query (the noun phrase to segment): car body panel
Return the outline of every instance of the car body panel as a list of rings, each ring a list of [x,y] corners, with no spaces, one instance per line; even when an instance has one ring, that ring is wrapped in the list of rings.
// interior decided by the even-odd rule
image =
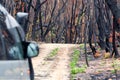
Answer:
[[[28,60],[12,60],[6,61],[2,60],[4,61],[0,61],[0,80],[30,80],[30,76],[29,67]]]

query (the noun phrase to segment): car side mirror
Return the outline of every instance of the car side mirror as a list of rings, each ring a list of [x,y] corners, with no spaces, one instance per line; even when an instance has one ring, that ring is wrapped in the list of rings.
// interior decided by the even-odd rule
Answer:
[[[37,43],[33,42],[29,43],[29,44],[27,48],[27,57],[31,57],[30,58],[38,56],[39,52],[39,47]]]
[[[30,58],[38,56],[39,52],[39,47],[37,43],[35,42],[22,41],[22,45],[24,53],[23,57],[26,58]]]

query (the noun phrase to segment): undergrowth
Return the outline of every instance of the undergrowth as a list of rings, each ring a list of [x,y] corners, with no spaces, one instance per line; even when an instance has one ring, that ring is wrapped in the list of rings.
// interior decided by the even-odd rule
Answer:
[[[47,59],[51,59],[57,55],[59,48],[55,48],[55,50],[54,48],[46,58]]]
[[[79,73],[84,73],[86,69],[86,65],[80,66],[82,67],[78,67],[77,64],[79,60],[80,52],[79,50],[75,49],[72,55],[72,59],[70,63],[71,73],[71,80],[73,80],[75,75]]]

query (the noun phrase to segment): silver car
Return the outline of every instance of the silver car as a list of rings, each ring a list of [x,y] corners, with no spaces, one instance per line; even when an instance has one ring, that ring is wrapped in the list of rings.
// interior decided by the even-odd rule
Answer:
[[[38,43],[32,42],[27,42],[25,39],[25,35],[23,30],[19,23],[10,15],[2,5],[0,5],[0,80],[34,80],[34,71],[32,65],[31,58],[37,56],[39,52],[39,48],[37,44]],[[24,13],[19,13],[18,16],[25,16],[24,15]],[[17,18],[19,21],[19,17]]]

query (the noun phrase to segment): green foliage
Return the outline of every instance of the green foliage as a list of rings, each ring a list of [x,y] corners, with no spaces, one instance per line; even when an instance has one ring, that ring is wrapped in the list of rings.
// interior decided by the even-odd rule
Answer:
[[[102,49],[100,48],[96,49],[99,51]]]
[[[80,51],[78,50],[74,50],[72,57],[72,62],[71,60],[70,66],[71,68],[75,67],[79,59]]]
[[[52,57],[56,55],[57,54],[59,49],[58,48],[54,48],[56,49],[52,50],[53,51],[49,53],[51,54],[48,55],[48,57]]]
[[[116,59],[113,59],[113,62],[111,66],[113,67],[113,70],[111,70],[112,75],[113,74],[117,74],[117,70],[118,72],[120,69],[120,63],[118,59],[114,60]]]
[[[111,70],[111,72],[113,75],[116,71],[115,70]]]
[[[74,78],[75,74],[80,73],[84,73],[86,69],[86,65],[80,66],[82,67],[77,67],[77,64],[79,60],[80,52],[79,50],[75,49],[73,53],[71,62],[70,63],[71,72],[72,80]],[[81,45],[81,47],[82,47],[82,46]]]
[[[49,53],[47,57],[45,57],[46,60],[50,60],[54,59],[57,54],[59,49],[57,48],[54,49]]]
[[[80,48],[83,49],[84,49],[84,44],[80,44]]]
[[[120,70],[120,64],[119,60],[113,60],[112,68],[113,67],[115,68],[113,69]]]
[[[83,67],[73,67],[71,70],[71,74],[84,73],[85,73],[86,67],[82,66]]]

